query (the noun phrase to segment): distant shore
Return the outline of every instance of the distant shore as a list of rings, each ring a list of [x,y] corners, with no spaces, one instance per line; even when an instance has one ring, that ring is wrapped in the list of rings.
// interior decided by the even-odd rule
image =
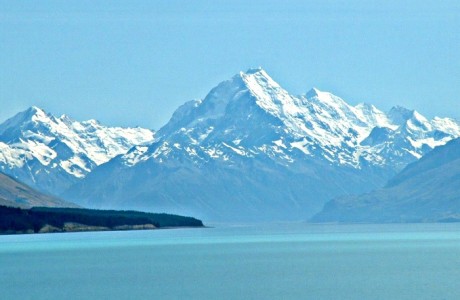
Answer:
[[[91,231],[110,231],[133,230],[150,230],[172,228],[195,227],[204,227],[202,221],[194,218],[175,215],[148,213],[133,211],[100,210],[69,208],[46,208],[42,207],[38,208],[24,209],[4,206],[0,206],[0,234],[21,234],[44,233],[76,232]]]

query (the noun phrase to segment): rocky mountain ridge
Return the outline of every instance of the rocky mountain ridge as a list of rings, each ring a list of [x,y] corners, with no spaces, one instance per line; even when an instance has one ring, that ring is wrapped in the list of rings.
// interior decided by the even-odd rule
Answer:
[[[399,222],[460,222],[460,139],[455,139],[442,146],[438,147],[417,161],[409,165],[389,181],[384,187],[365,194],[339,197],[326,203],[322,211],[313,217],[313,222],[354,222],[376,223]]]
[[[434,148],[460,135],[460,124],[449,118],[427,119],[415,111],[397,107],[386,113],[369,104],[350,105],[333,94],[313,89],[303,95],[295,96],[286,91],[261,68],[242,72],[216,86],[203,100],[189,101],[177,109],[168,123],[158,131],[154,142],[148,145],[138,146],[100,166],[64,194],[83,205],[115,208],[158,209],[218,220],[227,219],[238,214],[242,221],[260,218],[282,220],[303,219],[319,210],[324,202],[335,196],[365,192],[381,186],[393,175]]]
[[[94,120],[78,122],[65,115],[56,117],[37,107],[31,107],[0,124],[0,170],[42,191],[58,194],[65,190],[78,180],[84,177],[97,166],[108,161],[115,156],[124,153],[135,145],[153,142],[154,132],[148,129],[138,128],[107,127]]]

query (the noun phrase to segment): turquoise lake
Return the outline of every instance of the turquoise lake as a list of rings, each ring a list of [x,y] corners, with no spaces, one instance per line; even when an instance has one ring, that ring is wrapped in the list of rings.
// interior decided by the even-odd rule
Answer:
[[[0,299],[460,299],[460,224],[349,225],[317,225],[296,223],[292,224],[235,225],[216,225],[212,228],[192,229],[171,229],[148,231],[130,231],[0,236]]]

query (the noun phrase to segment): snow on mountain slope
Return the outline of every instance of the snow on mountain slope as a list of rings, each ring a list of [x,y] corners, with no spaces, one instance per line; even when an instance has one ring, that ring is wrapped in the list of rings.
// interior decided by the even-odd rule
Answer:
[[[415,162],[410,164],[388,182],[384,187],[365,194],[339,197],[328,202],[320,213],[312,219],[316,222],[350,222],[354,223],[361,222],[369,223],[408,222],[458,222],[460,218],[460,139],[454,139],[445,145],[438,147]]]
[[[106,162],[115,156],[126,152],[133,146],[152,142],[154,133],[150,130],[141,128],[106,127],[93,120],[79,122],[71,119],[67,116],[55,117],[36,107],[31,107],[25,111],[17,114],[0,125],[0,167],[3,172],[10,174],[29,184],[41,190],[53,193],[60,192],[74,182],[76,178],[82,178],[95,167]]]
[[[389,177],[439,144],[459,135],[460,125],[453,120],[436,118],[430,121],[417,113],[403,108],[394,108],[387,114],[368,104],[350,105],[333,94],[313,89],[304,95],[296,96],[290,94],[277,83],[261,68],[242,72],[214,87],[203,100],[192,100],[178,108],[168,123],[158,131],[154,142],[148,146],[136,147],[100,166],[65,194],[82,204],[98,207],[115,207],[163,210],[179,213],[188,213],[217,220],[235,218],[235,214],[246,220],[253,218],[300,219],[320,208],[325,201],[336,195],[366,191],[384,184]]]
[[[247,73],[242,72],[231,79],[220,84],[210,92],[204,100],[190,101],[176,111],[170,121],[158,133],[158,143],[153,144],[148,151],[143,151],[135,161],[144,161],[148,158],[166,157],[173,152],[182,151],[196,161],[207,161],[211,159],[226,159],[235,155],[251,157],[263,154],[289,164],[306,157],[296,155],[298,149],[306,156],[326,160],[333,164],[349,166],[360,169],[364,163],[398,170],[408,163],[420,157],[434,147],[444,144],[449,140],[460,135],[460,125],[451,119],[434,118],[431,122],[415,111],[411,111],[400,107],[394,108],[387,114],[368,104],[350,105],[340,98],[330,93],[320,91],[315,88],[301,96],[292,96],[277,83],[262,69],[250,69]],[[374,131],[382,128],[389,132],[384,138],[374,139]],[[133,164],[132,158],[128,164]]]
[[[398,172],[408,164],[418,159],[436,147],[443,145],[452,139],[460,136],[460,127],[458,122],[448,118],[441,118],[437,117],[432,120],[427,119],[416,111],[412,111],[398,107],[390,110],[389,117],[399,126],[394,129],[379,127],[374,128],[370,135],[360,145],[364,146],[362,152],[372,157],[381,159],[382,164],[393,166]]]

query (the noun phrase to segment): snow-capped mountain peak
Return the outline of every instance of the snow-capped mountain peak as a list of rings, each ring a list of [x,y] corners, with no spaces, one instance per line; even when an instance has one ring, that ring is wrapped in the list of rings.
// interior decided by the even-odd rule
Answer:
[[[17,130],[22,127],[26,124],[32,122],[36,123],[39,122],[44,122],[46,123],[50,121],[50,116],[43,110],[35,106],[33,106],[23,111],[18,113],[14,116],[10,118],[0,125],[0,135],[1,135],[8,131]]]
[[[356,104],[355,108],[360,119],[365,121],[366,123],[371,124],[371,127],[384,127],[389,128],[395,130],[398,126],[391,121],[387,114],[380,110],[372,104],[365,103],[361,103],[357,105]]]
[[[306,98],[320,97],[319,96],[319,94],[322,93],[318,88],[314,87],[313,87],[306,93],[305,94]]]
[[[454,120],[455,119],[447,118],[434,117],[432,121],[433,127],[437,130],[448,133],[449,135],[456,136],[460,136],[460,133],[459,122]]]
[[[72,182],[72,178],[82,178],[98,165],[106,162],[117,155],[126,153],[133,146],[152,142],[154,133],[149,129],[134,128],[107,127],[94,120],[79,122],[72,119],[66,115],[55,117],[40,108],[33,106],[0,124],[0,141],[3,153],[0,158],[0,167],[3,172],[13,175],[30,184],[35,184],[43,190],[45,185],[52,185],[48,191],[60,190]],[[40,173],[55,174],[60,179],[41,177]],[[54,179],[64,182],[58,183],[51,183]],[[46,183],[41,183],[42,178]]]
[[[370,104],[351,105],[338,96],[315,88],[303,95],[298,96],[291,94],[270,77],[264,69],[257,68],[241,72],[214,87],[202,100],[191,100],[177,109],[168,123],[159,130],[153,143],[148,146],[138,146],[97,168],[66,194],[83,203],[101,207],[121,205],[125,208],[155,209],[210,214],[217,218],[243,216],[250,218],[262,215],[277,218],[305,218],[304,211],[319,209],[326,200],[340,194],[365,192],[384,184],[389,176],[420,157],[437,145],[453,138],[460,126],[453,121],[441,119],[429,120],[417,113],[403,108],[395,108],[387,114]]]
[[[399,106],[393,106],[387,114],[392,123],[393,123],[397,125],[401,125],[403,124],[414,115],[414,110],[412,110]]]
[[[346,165],[359,168],[363,161],[380,165],[393,164],[392,160],[403,151],[408,155],[403,164],[397,164],[396,168],[420,156],[435,145],[455,136],[459,125],[454,122],[442,121],[431,122],[415,111],[400,107],[395,107],[387,114],[370,104],[349,105],[344,99],[314,87],[303,96],[294,96],[284,89],[260,67],[241,72],[213,88],[204,99],[187,102],[176,111],[170,121],[159,131],[157,143],[153,144],[150,150],[140,153],[144,159],[135,159],[131,156],[129,164],[135,164],[144,160],[149,156],[164,159],[168,156],[177,156],[179,152],[193,160],[206,161],[217,159],[229,159],[234,155],[248,157],[264,155],[289,163],[299,159],[294,152],[299,149],[306,157],[317,157],[333,164]],[[437,128],[443,132],[448,128],[447,138],[438,133],[436,143],[426,138]],[[388,142],[393,139],[400,140],[402,149],[387,150]],[[385,128],[384,135],[377,130],[370,138],[373,128]]]
[[[432,149],[460,135],[460,126],[455,120],[444,118],[428,119],[416,111],[400,107],[392,108],[387,114],[371,104],[351,105],[337,95],[314,88],[303,95],[293,95],[282,87],[260,67],[237,74],[213,88],[203,99],[189,101],[176,110],[168,123],[154,135],[152,131],[140,128],[107,127],[94,120],[79,122],[67,116],[56,117],[35,106],[0,124],[0,170],[48,192],[58,193],[75,184],[67,195],[76,200],[126,204],[125,209],[132,204],[150,203],[149,209],[177,208],[178,203],[187,209],[192,203],[204,210],[215,210],[228,215],[228,208],[233,209],[232,215],[266,212],[275,215],[296,214],[310,202],[316,203],[316,209],[327,199],[338,194],[365,191],[383,184],[389,176],[419,158]]]
[[[267,74],[265,70],[260,66],[259,67],[255,67],[249,68],[246,72],[240,71],[240,74],[248,74],[248,75],[250,74],[263,73]]]

